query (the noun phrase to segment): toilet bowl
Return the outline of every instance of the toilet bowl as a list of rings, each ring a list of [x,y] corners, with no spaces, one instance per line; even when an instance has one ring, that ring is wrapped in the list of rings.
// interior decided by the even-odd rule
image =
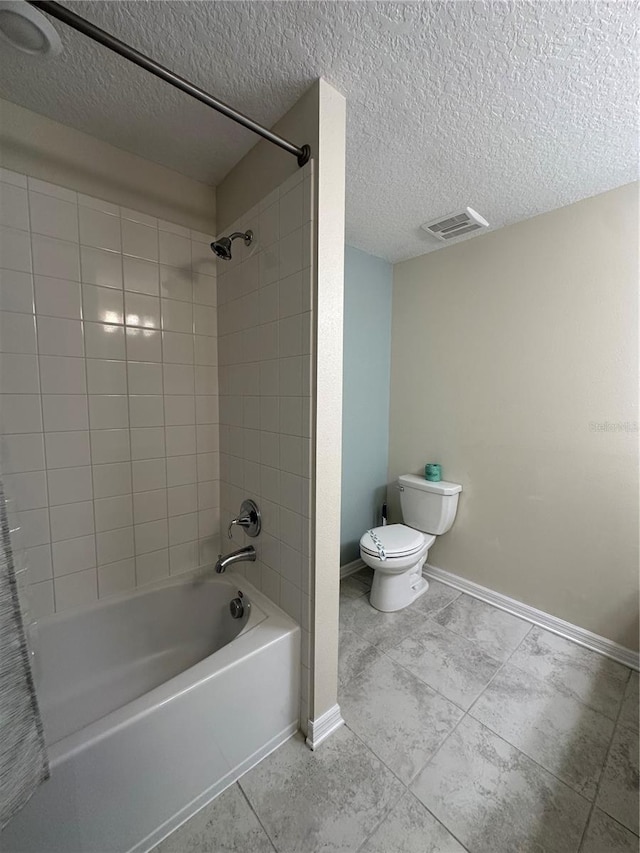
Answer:
[[[360,552],[362,560],[375,571],[370,596],[371,605],[381,611],[392,612],[405,608],[428,590],[428,581],[422,577],[422,569],[426,561],[428,553],[437,536],[449,530],[455,518],[459,494],[463,488],[458,484],[442,481],[434,483],[414,475],[402,475],[397,480],[404,523],[388,525],[368,530],[360,539]]]
[[[375,571],[370,596],[370,602],[376,609],[387,612],[395,611],[403,608],[414,601],[428,589],[428,582],[422,576],[422,568],[426,560],[429,549],[435,540],[435,536],[417,531],[402,524],[395,524],[368,530],[360,539],[360,551],[362,560]]]

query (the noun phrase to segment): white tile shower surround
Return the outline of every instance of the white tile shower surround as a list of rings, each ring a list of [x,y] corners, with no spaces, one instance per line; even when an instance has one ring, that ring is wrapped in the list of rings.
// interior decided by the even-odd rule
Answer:
[[[207,235],[7,170],[0,170],[0,425],[3,474],[32,582],[30,603],[36,616],[78,606],[193,567],[219,552],[219,483],[217,367],[216,270]]]
[[[285,744],[154,849],[154,853],[274,853],[540,853],[638,853],[638,673],[433,580],[427,595],[397,614],[380,614],[367,604],[370,570],[362,570],[341,583],[340,705],[347,723],[315,752],[310,752],[299,735]]]
[[[308,716],[310,598],[310,546],[311,356],[313,277],[311,248],[312,228],[312,171],[309,163],[224,232],[252,230],[256,241],[248,249],[239,240],[234,243],[232,261],[218,261],[218,324],[220,399],[220,498],[223,548],[228,551],[246,544],[254,544],[259,554],[256,563],[240,563],[235,567],[302,626],[301,725],[305,728]],[[255,499],[263,513],[263,533],[252,541],[237,527],[230,542],[224,532],[246,496]]]

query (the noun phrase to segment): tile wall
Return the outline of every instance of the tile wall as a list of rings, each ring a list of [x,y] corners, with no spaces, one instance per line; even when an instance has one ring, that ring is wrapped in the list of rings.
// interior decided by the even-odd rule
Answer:
[[[219,489],[216,270],[207,235],[16,173],[0,170],[0,403],[1,464],[19,551],[29,565],[32,607],[37,616],[82,605],[210,561],[219,549]]]
[[[310,552],[311,426],[311,375],[313,282],[312,255],[312,164],[306,166],[225,231],[253,229],[256,239],[249,249],[238,240],[233,245],[233,258],[230,262],[218,261],[221,503],[222,544],[226,552],[251,542],[258,550],[258,562],[238,565],[238,570],[302,625],[302,728],[306,729],[308,708],[311,566]],[[234,539],[228,540],[225,529],[246,496],[255,499],[263,513],[263,531],[257,539],[248,539],[243,532],[234,527]]]

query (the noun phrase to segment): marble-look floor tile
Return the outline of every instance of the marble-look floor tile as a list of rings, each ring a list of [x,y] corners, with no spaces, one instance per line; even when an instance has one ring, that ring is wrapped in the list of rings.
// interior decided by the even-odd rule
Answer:
[[[366,585],[367,589],[371,589],[372,584],[374,575],[374,570],[368,566],[364,566],[360,569],[354,573],[353,577],[358,579]]]
[[[585,836],[580,853],[638,853],[640,847],[639,838],[599,809],[594,808]]]
[[[371,589],[372,577],[373,572],[369,569],[362,569],[357,572],[340,581],[340,596],[346,598],[357,598],[368,593]]]
[[[279,853],[353,853],[366,839],[373,825],[384,817],[399,799],[405,788],[347,727],[341,727],[313,753],[306,747],[301,736],[292,738],[241,778],[240,784]]]
[[[339,637],[339,656],[338,663],[339,685],[344,686],[383,655],[380,650],[365,640],[359,635],[347,630],[341,630]]]
[[[246,853],[274,853],[274,848],[236,783],[217,797],[212,803],[205,807],[158,845],[151,853]]]
[[[614,725],[611,720],[560,691],[550,683],[542,681],[507,662],[469,712],[472,716],[590,800],[594,799],[598,782],[607,753]]]
[[[550,680],[558,687],[587,705],[615,720],[617,716],[629,675],[628,668],[597,653],[587,649],[538,627],[534,627],[514,654],[511,663],[543,680]]]
[[[410,787],[414,793],[459,841],[474,853],[577,853],[589,811],[589,802],[512,746],[469,717],[465,717]]]
[[[462,717],[462,711],[392,660],[383,656],[344,688],[341,694],[340,707],[346,723],[389,768],[406,784],[415,776]]]
[[[340,603],[340,630],[346,629],[360,635],[371,644],[383,650],[393,647],[418,628],[424,621],[424,615],[417,611],[413,611],[408,608],[390,613],[385,613],[377,610],[371,606],[368,600],[368,595],[353,599],[342,599]]]
[[[467,853],[456,840],[427,810],[424,806],[408,792],[400,801],[391,814],[386,818],[360,850],[359,853]]]
[[[430,620],[426,620],[420,628],[387,653],[393,659],[397,661],[426,683],[465,710],[469,708],[502,664],[471,642]]]
[[[639,729],[639,708],[640,704],[639,689],[639,675],[637,671],[632,671],[626,689],[620,713],[619,722],[636,731],[636,733]]]
[[[494,658],[502,662],[508,658],[531,629],[531,625],[521,619],[496,608],[478,599],[463,594],[433,617],[439,624],[473,642]]]
[[[638,733],[623,725],[618,725],[615,731],[609,754],[601,780],[598,796],[596,802],[597,806],[637,835],[639,831],[639,738]]]
[[[415,609],[425,614],[433,614],[447,606],[461,596],[461,592],[451,587],[436,580],[428,579],[429,585],[429,589],[408,607]]]

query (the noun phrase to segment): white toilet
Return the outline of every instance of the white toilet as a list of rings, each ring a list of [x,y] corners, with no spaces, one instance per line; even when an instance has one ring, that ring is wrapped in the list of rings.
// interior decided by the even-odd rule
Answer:
[[[381,611],[389,612],[402,609],[411,603],[428,589],[428,582],[422,576],[422,568],[436,536],[448,532],[455,519],[461,485],[445,481],[431,482],[414,475],[402,475],[397,480],[404,523],[378,527],[366,532],[360,539],[360,552],[362,560],[375,571],[370,597],[371,605]]]

